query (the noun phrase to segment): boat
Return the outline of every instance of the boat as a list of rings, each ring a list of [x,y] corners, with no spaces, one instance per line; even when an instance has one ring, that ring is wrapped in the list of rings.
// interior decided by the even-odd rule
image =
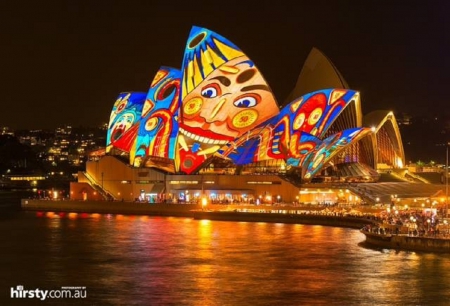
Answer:
[[[377,228],[364,227],[359,231],[366,236],[365,244],[373,247],[408,251],[431,252],[450,253],[450,237],[435,236],[421,236],[409,234],[385,232],[381,231]]]

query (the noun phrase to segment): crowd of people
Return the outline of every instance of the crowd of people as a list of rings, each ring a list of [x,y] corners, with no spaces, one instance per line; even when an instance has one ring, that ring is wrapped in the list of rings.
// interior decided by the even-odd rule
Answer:
[[[365,229],[371,232],[382,234],[403,234],[413,236],[443,238],[449,237],[449,225],[443,216],[438,214],[438,211],[429,209],[427,210],[387,210],[380,213],[378,217],[379,223],[375,226],[368,225]]]

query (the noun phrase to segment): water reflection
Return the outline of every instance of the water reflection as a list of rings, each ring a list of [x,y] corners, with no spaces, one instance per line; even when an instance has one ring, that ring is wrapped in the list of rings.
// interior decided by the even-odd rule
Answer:
[[[149,304],[202,305],[238,305],[245,304],[272,305],[276,304],[409,305],[423,305],[445,303],[449,298],[450,259],[445,255],[370,249],[359,246],[365,237],[356,230],[319,226],[240,222],[224,222],[179,218],[71,213],[63,215],[22,213],[17,217],[0,221],[1,232],[12,234],[0,236],[3,251],[0,273],[9,277],[0,279],[1,295],[0,304],[9,305],[10,299],[5,295],[10,287],[22,284],[26,287],[52,289],[64,286],[87,286],[89,303],[135,305]]]

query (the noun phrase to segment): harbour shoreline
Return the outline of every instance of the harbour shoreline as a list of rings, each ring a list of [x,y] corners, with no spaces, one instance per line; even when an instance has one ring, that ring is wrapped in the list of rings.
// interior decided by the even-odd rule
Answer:
[[[380,234],[371,232],[364,230],[360,230],[366,237],[365,243],[368,245],[379,248],[394,249],[398,250],[411,251],[431,252],[448,253],[450,252],[450,239],[432,237],[424,236],[412,236],[405,234]]]
[[[210,205],[206,208],[196,204],[155,204],[131,202],[89,201],[48,200],[22,199],[20,208],[24,211],[33,211],[61,213],[87,213],[110,214],[184,217],[199,220],[207,220],[237,222],[261,222],[328,226],[357,229],[366,236],[365,244],[377,248],[384,248],[411,251],[438,252],[450,252],[450,239],[446,239],[427,237],[410,236],[403,234],[381,234],[363,230],[368,225],[375,226],[379,225],[380,220],[376,219],[374,214],[367,213],[356,215],[332,212],[324,213],[325,209],[290,206],[255,206],[233,205]]]
[[[266,213],[248,212],[226,211],[198,211],[194,213],[194,219],[201,220],[228,221],[241,222],[261,222],[278,223],[293,224],[316,225],[351,228],[359,229],[368,224],[374,224],[375,221],[364,217],[338,216],[321,215],[301,213]]]
[[[221,205],[219,204],[209,205],[207,209],[197,204],[155,204],[131,202],[89,201],[73,201],[59,200],[61,201],[47,200],[23,199],[20,204],[23,211],[68,212],[111,214],[136,215],[163,216],[186,217],[198,220],[204,219],[220,221],[253,222],[262,222],[296,224],[321,225],[359,229],[368,224],[375,224],[376,221],[364,215],[360,216],[351,216],[340,214],[339,215],[331,213],[326,215],[320,214],[322,208],[317,208],[290,206],[256,206],[234,205]]]

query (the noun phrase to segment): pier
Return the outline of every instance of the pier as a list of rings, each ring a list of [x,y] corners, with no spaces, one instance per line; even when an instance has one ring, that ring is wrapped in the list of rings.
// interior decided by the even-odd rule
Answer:
[[[255,222],[285,223],[294,224],[322,225],[327,226],[345,227],[359,229],[366,225],[375,223],[372,213],[352,212],[348,212],[344,209],[329,210],[328,208],[303,206],[304,207],[285,205],[287,206],[259,205],[261,206],[249,205],[222,205],[218,204],[210,205],[206,208],[199,204],[164,204],[160,203],[154,204],[134,202],[110,201],[82,201],[22,199],[21,204],[22,210],[29,211],[66,212],[111,214],[138,215],[163,216],[188,217],[199,220],[204,219],[222,221]]]
[[[365,244],[373,246],[383,248],[412,251],[435,252],[446,253],[450,252],[450,239],[446,238],[439,237],[419,236],[412,236],[405,234],[379,234],[364,230],[360,230],[366,237]]]

